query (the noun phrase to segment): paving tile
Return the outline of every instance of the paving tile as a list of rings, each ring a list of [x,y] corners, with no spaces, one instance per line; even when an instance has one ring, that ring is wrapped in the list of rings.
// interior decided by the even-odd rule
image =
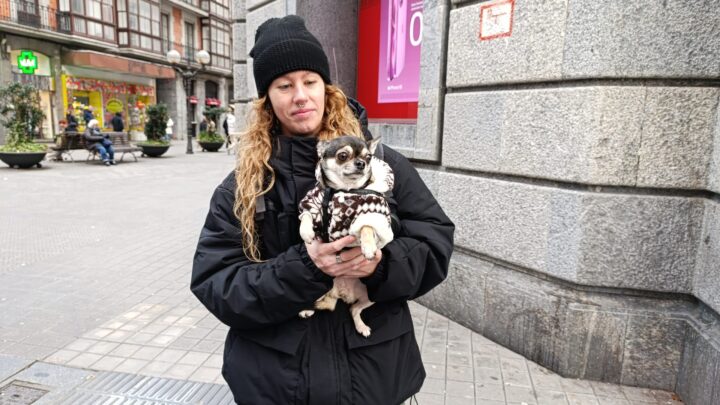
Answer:
[[[193,365],[179,364],[174,364],[163,374],[169,377],[181,379],[186,379],[190,377],[199,367]]]
[[[176,363],[180,359],[184,357],[188,352],[183,350],[173,349],[164,349],[160,354],[156,356],[155,361],[167,362]]]
[[[164,362],[155,360],[148,363],[142,368],[141,373],[164,376],[166,371],[174,364],[170,362]]]
[[[200,365],[209,358],[209,354],[200,352],[193,352],[191,351],[177,361],[179,364],[183,364],[199,366]]]
[[[590,384],[593,388],[594,392],[597,397],[616,398],[624,399],[625,396],[621,388],[621,386],[617,385],[591,381]]]
[[[561,383],[563,390],[569,393],[587,394],[594,395],[594,391],[588,381],[576,379],[566,379],[561,379]]]
[[[448,380],[464,381],[472,383],[474,380],[473,367],[454,366],[449,364],[447,367],[446,374]]]
[[[571,393],[567,393],[568,405],[599,405],[597,398],[593,395],[587,394]]]
[[[100,359],[91,365],[90,368],[96,370],[101,370],[112,371],[121,363],[126,360],[125,358],[112,356],[105,356]]]
[[[119,343],[101,341],[87,349],[87,352],[103,355],[105,355],[111,352],[119,346]]]
[[[408,401],[408,405],[412,404],[433,405],[445,405],[445,399],[444,395],[440,394],[436,394],[423,392],[419,392],[415,397],[418,402],[412,401]],[[447,405],[453,405],[448,403]]]
[[[121,372],[129,373],[133,374],[138,373],[150,362],[146,360],[132,359],[126,359],[116,367],[114,371]]]
[[[83,368],[88,368],[94,363],[99,360],[103,356],[99,355],[90,353],[82,353],[66,363],[69,366]]]
[[[457,381],[448,379],[446,382],[446,393],[453,396],[457,397],[461,397],[470,398],[474,399],[475,395],[475,388],[473,382]]]
[[[479,402],[480,399],[485,400],[500,401],[505,402],[505,396],[504,385],[499,384],[475,383],[475,395]]]
[[[205,382],[209,382],[211,383],[215,381],[221,373],[221,368],[200,367],[188,378],[191,380]]]
[[[535,394],[533,389],[529,387],[510,385],[506,383],[505,386],[505,390],[506,398],[507,402],[524,402],[528,404],[528,405],[537,404]]]
[[[456,405],[475,405],[475,398],[473,397],[461,397],[450,395],[446,395],[445,402],[446,404],[451,405],[449,404]]]
[[[633,405],[626,399],[615,398],[601,397],[597,397],[599,405]]]
[[[535,393],[537,400],[537,405],[568,405],[566,394],[561,391],[555,391],[536,389]]]
[[[480,382],[492,384],[501,384],[503,383],[501,370],[498,368],[489,368],[479,367],[474,369],[475,377],[476,382]]]
[[[420,390],[420,392],[444,395],[445,393],[445,388],[446,380],[442,379],[426,378],[423,385]]]
[[[132,344],[120,343],[110,354],[122,357],[130,357],[139,350],[142,346]]]
[[[223,356],[214,354],[208,357],[203,364],[203,367],[220,368],[222,367],[223,363]]]
[[[157,347],[145,346],[135,352],[132,356],[133,359],[145,360],[148,361],[153,360],[165,349]]]
[[[622,390],[628,400],[638,402],[654,402],[657,400],[653,394],[652,390],[645,388],[632,387],[626,386],[622,386]]]
[[[64,349],[56,352],[52,354],[44,359],[47,362],[60,364],[64,364],[68,362],[79,355],[81,352],[69,350],[64,350]]]
[[[78,351],[82,352],[88,349],[97,343],[99,341],[95,340],[85,339],[81,338],[71,343],[64,348],[70,350]]]

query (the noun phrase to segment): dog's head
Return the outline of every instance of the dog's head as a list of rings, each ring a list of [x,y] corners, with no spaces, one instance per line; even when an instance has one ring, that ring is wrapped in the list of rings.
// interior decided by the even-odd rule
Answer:
[[[318,166],[317,178],[323,187],[327,187],[339,190],[346,190],[362,188],[369,182],[372,176],[370,161],[380,139],[376,138],[368,142],[354,136],[345,135],[328,141],[319,141],[318,146],[318,152],[320,159]]]

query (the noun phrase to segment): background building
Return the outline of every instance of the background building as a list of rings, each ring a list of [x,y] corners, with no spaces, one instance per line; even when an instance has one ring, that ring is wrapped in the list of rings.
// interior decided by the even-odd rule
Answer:
[[[175,137],[184,139],[186,124],[186,97],[181,80],[166,60],[166,53],[174,48],[196,69],[195,54],[200,48],[210,52],[211,60],[192,85],[200,107],[208,100],[226,105],[232,82],[230,54],[232,48],[230,0],[0,0],[0,84],[15,81],[33,83],[41,92],[41,98],[47,119],[43,126],[43,137],[50,138],[60,130],[69,106],[76,106],[76,114],[80,115],[83,109],[91,106],[102,126],[109,127],[109,119],[115,112],[122,112],[135,139],[142,139],[145,106],[158,102],[167,103],[175,125]],[[21,55],[25,58],[36,58],[40,68],[25,74],[18,66]],[[199,117],[203,108],[194,108],[190,116]],[[0,144],[4,138],[0,131]]]
[[[422,46],[417,108],[409,113],[412,103],[383,105],[372,113],[374,132],[411,159],[457,225],[457,246],[448,280],[420,301],[436,310],[562,375],[675,391],[688,404],[720,404],[720,212],[720,124],[718,80],[720,76],[720,1],[714,0],[691,2],[648,0],[643,2],[574,0],[530,0],[502,1],[426,0],[422,2]],[[268,17],[295,13],[305,17],[310,30],[317,33],[330,59],[332,80],[365,103],[376,104],[379,99],[365,93],[367,85],[380,87],[383,39],[367,44],[368,30],[383,25],[377,19],[390,0],[235,0],[235,98],[241,108],[256,95],[249,53],[257,26]],[[415,33],[407,19],[406,34]]]

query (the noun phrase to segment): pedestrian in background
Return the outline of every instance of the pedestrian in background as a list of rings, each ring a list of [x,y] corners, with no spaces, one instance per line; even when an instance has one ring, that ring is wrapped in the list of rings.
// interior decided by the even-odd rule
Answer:
[[[92,107],[88,107],[83,110],[83,119],[84,121],[86,126],[88,126],[90,121],[94,119],[94,115],[92,110]]]
[[[114,159],[114,150],[112,147],[112,142],[107,134],[103,135],[100,131],[99,126],[99,122],[94,119],[89,121],[83,136],[84,136],[86,147],[89,151],[97,151],[101,156],[102,161],[106,166],[115,165],[116,163]]]
[[[173,127],[174,123],[172,119],[173,118],[168,118],[166,125],[165,134],[165,140],[170,141],[172,138]]]
[[[124,130],[124,123],[123,121],[121,112],[117,112],[113,117],[111,121],[111,124],[114,132],[123,132]]]
[[[427,293],[446,277],[453,244],[454,227],[409,161],[391,148],[383,147],[383,159],[390,165],[396,178],[389,205],[396,218],[395,239],[383,248],[372,261],[365,258],[358,247],[343,250],[355,240],[350,236],[328,244],[317,241],[305,245],[299,235],[298,203],[316,183],[317,143],[343,135],[371,138],[364,109],[331,84],[328,60],[318,40],[307,30],[300,16],[266,20],[257,30],[251,55],[259,98],[253,105],[253,115],[241,140],[236,167],[215,190],[194,257],[191,290],[216,317],[230,327],[225,344],[223,374],[238,404],[398,405],[419,391],[425,375],[407,301]],[[317,311],[311,318],[301,319],[297,313],[313,307],[314,302],[331,289],[334,277],[360,278],[367,287],[369,298],[376,303],[361,314],[373,331],[368,339],[356,332],[347,305],[339,300],[335,311]]]
[[[64,130],[66,132],[77,132],[78,128],[78,123],[77,119],[74,114],[74,111],[72,107],[68,107],[68,110],[66,116],[66,122],[67,120],[66,126]]]

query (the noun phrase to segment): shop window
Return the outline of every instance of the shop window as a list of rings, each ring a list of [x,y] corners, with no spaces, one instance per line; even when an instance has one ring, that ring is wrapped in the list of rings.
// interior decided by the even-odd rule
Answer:
[[[73,33],[84,35],[112,42],[115,42],[115,25],[113,0],[70,0],[69,4],[73,22],[72,27]],[[62,0],[60,4],[61,9],[68,6],[67,0]]]
[[[125,46],[138,47],[150,51],[161,53],[163,50],[161,44],[160,19],[160,9],[158,1],[148,0],[117,0],[118,16],[118,30],[120,31],[119,42],[121,46]],[[129,45],[126,39],[129,38]]]

